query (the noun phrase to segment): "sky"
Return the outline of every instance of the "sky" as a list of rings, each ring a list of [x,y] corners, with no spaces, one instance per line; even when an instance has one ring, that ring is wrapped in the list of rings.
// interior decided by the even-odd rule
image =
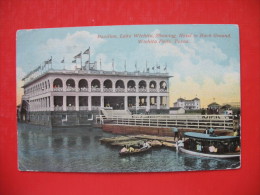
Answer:
[[[142,72],[146,70],[146,66],[150,68],[150,72],[167,72],[172,76],[170,80],[170,107],[180,97],[188,99],[192,99],[196,97],[200,98],[202,107],[206,107],[209,103],[216,102],[220,104],[231,102],[240,102],[240,68],[239,45],[239,30],[237,25],[129,25],[125,26],[111,26],[64,28],[33,29],[21,30],[17,31],[17,104],[20,103],[23,92],[21,87],[24,83],[20,80],[32,70],[36,68],[52,56],[54,69],[74,69],[75,65],[72,62],[74,56],[90,47],[90,54],[91,62],[96,61],[100,69],[100,59],[102,70],[112,70],[112,59],[114,62],[114,67],[116,71],[124,71],[126,63],[126,71],[135,71],[135,63],[138,70]],[[151,66],[160,66],[160,69],[151,70]],[[83,62],[88,60],[88,55],[83,55]],[[80,62],[78,59],[76,66],[80,67]],[[139,34],[145,37],[134,37]],[[61,59],[65,59],[65,63],[61,63]],[[168,70],[163,71],[166,65]]]

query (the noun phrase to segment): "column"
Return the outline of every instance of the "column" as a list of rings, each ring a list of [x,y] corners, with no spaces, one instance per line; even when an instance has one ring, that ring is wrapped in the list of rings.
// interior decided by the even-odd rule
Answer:
[[[139,96],[136,96],[136,109],[139,109]]]
[[[161,96],[157,96],[157,109],[160,109],[160,103],[161,105],[160,97]]]
[[[54,111],[54,96],[51,95],[50,98],[50,110],[53,111]]]
[[[101,104],[100,104],[102,109],[103,107],[104,109],[104,96],[99,97],[101,98],[100,102],[101,100]],[[102,89],[103,91],[103,86]]]
[[[124,110],[128,110],[128,96],[124,96]]]
[[[79,111],[79,96],[77,94],[75,97],[75,101],[76,111]]]
[[[169,109],[169,97],[167,96],[165,96],[165,99],[166,103],[165,101],[166,105],[166,108]]]
[[[147,104],[146,106],[150,111],[150,96],[147,96],[146,100]]]
[[[88,110],[91,111],[92,109],[92,97],[90,96],[88,96]]]
[[[63,98],[63,111],[66,111],[67,109],[67,96],[64,95]]]

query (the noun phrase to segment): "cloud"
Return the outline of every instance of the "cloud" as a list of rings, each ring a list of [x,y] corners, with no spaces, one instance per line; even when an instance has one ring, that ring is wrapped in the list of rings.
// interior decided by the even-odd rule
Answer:
[[[74,56],[81,52],[83,52],[90,47],[92,56],[94,53],[95,55],[96,50],[101,44],[105,42],[105,40],[101,38],[97,38],[97,34],[91,34],[90,32],[86,31],[78,31],[72,34],[68,34],[64,39],[50,39],[44,44],[39,47],[39,51],[41,55],[47,58],[51,56],[53,57],[53,63],[56,68],[63,68],[60,66],[65,66],[70,69],[74,68],[75,66],[76,65],[71,63],[73,59]],[[88,55],[83,55],[83,63],[88,60]],[[61,65],[60,62],[64,57],[65,59],[65,64]],[[81,61],[77,60],[77,66],[79,66]]]

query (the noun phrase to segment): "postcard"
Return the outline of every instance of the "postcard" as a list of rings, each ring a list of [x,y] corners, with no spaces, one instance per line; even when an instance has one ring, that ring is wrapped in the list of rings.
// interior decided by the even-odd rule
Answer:
[[[18,167],[20,171],[63,172],[167,172],[236,169],[241,167],[240,122],[240,64],[239,29],[237,25],[142,25],[106,26],[34,29],[17,30],[16,54],[17,58],[17,120],[18,142]]]

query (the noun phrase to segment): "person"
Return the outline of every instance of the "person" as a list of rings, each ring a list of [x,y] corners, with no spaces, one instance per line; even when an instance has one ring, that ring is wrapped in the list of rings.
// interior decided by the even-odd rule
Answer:
[[[214,129],[211,127],[209,130],[209,134],[212,135],[214,135]]]
[[[234,130],[233,136],[238,136],[238,131],[236,130]]]
[[[120,152],[123,153],[128,151],[127,146],[124,146],[121,150]]]
[[[145,141],[143,145],[143,148],[147,148],[150,147],[149,143]]]
[[[129,148],[129,152],[133,152],[134,150],[134,148],[130,146]]]
[[[204,132],[205,134],[209,134],[209,129],[207,127],[206,130]]]
[[[172,130],[174,133],[174,142],[177,136],[177,142],[179,138],[179,132],[178,128],[174,127],[173,126]]]

